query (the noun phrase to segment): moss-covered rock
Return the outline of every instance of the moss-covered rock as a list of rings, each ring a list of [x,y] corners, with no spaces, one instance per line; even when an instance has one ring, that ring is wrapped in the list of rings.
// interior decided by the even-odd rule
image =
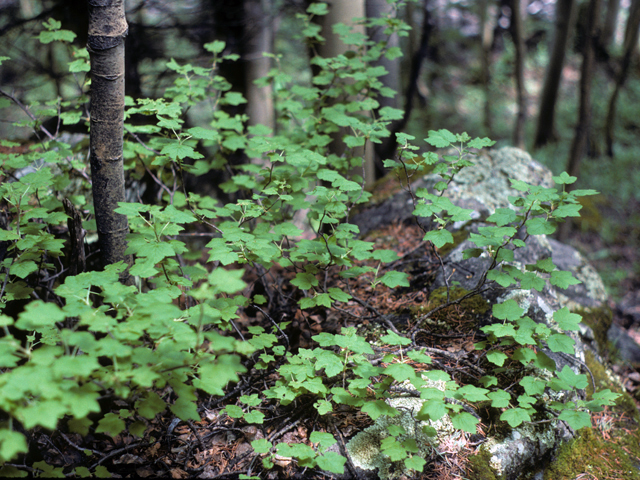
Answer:
[[[496,470],[491,466],[491,454],[484,448],[480,448],[476,455],[469,457],[467,465],[469,473],[468,475],[469,480],[501,480],[501,476],[497,476]]]
[[[581,308],[575,309],[575,313],[582,315],[582,322],[592,330],[599,352],[604,355],[608,354],[612,352],[612,346],[607,337],[607,333],[612,325],[613,319],[613,314],[611,310],[608,306],[604,305],[596,308]]]
[[[621,445],[606,439],[594,429],[586,428],[580,430],[575,439],[561,446],[555,460],[544,473],[544,480],[572,480],[576,478],[581,478],[581,474],[591,475],[583,478],[596,478],[600,479],[609,478],[619,480],[635,480],[640,479],[640,471],[637,464],[637,456],[635,460]],[[637,437],[635,443],[637,449]]]

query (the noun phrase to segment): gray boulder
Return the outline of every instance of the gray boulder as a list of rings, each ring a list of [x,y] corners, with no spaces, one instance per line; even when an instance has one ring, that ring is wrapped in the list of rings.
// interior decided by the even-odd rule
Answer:
[[[514,266],[523,269],[525,265],[551,257],[557,269],[571,272],[581,283],[562,289],[549,284],[540,292],[534,290],[506,289],[496,284],[488,283],[483,295],[491,304],[511,298],[515,299],[528,316],[536,322],[553,327],[552,313],[564,307],[582,311],[607,307],[607,294],[601,279],[593,268],[577,250],[545,236],[527,237],[526,246],[515,250]],[[449,186],[445,194],[457,206],[473,210],[472,217],[475,221],[470,225],[454,225],[454,229],[464,228],[474,231],[498,208],[514,208],[509,201],[509,196],[520,196],[521,192],[512,189],[509,179],[521,180],[530,184],[551,187],[553,183],[551,171],[534,160],[528,154],[516,148],[503,148],[479,155],[474,161],[476,165],[462,170]],[[540,476],[546,459],[562,443],[572,438],[573,432],[564,422],[553,420],[541,426],[525,425],[512,430],[506,438],[489,438],[483,447],[491,454],[490,464],[503,479],[514,480],[537,471]],[[440,270],[429,291],[443,286],[445,276],[450,285],[455,282],[468,291],[476,288],[491,261],[487,255],[463,260],[463,251],[476,245],[464,240],[444,256],[444,272]],[[372,469],[374,465],[387,465],[377,470],[381,478],[397,478],[407,473],[388,468],[389,463],[379,451],[372,451],[384,433],[382,428],[387,419],[380,419],[376,424],[352,439],[349,451],[355,466]],[[358,225],[362,234],[393,221],[411,221],[414,208],[411,196],[403,191],[351,220]],[[585,351],[591,351],[599,359],[597,348],[592,329],[582,324],[580,332],[569,332],[575,343],[575,355],[546,352],[560,370],[567,364],[576,374],[590,373],[585,363]],[[431,189],[441,177],[428,176],[413,184],[413,188],[424,187]],[[360,451],[367,451],[367,459],[356,457]],[[584,399],[584,391],[570,393]],[[366,439],[371,439],[371,445],[362,446]],[[555,398],[566,401],[573,398]]]

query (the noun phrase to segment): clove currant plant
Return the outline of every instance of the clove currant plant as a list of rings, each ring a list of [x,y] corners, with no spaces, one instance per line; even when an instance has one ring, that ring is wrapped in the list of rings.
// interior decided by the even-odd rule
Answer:
[[[370,65],[383,56],[397,58],[400,50],[356,34],[341,24],[336,29],[352,50],[334,58],[311,57],[316,73],[307,84],[287,74],[277,55],[276,66],[261,82],[273,84],[279,123],[275,131],[263,126],[246,127],[246,118],[225,108],[246,102],[218,72],[220,63],[236,61],[220,40],[204,45],[211,57],[206,64],[180,64],[172,59],[166,65],[176,76],[161,98],[126,99],[124,157],[129,178],[153,192],[154,203],[121,202],[115,212],[127,216],[130,229],[126,254],[135,258],[129,270],[135,284],[123,285],[118,278],[127,266],[123,262],[71,275],[64,200],[69,200],[82,213],[89,258],[95,251],[95,225],[89,191],[85,144],[54,134],[26,148],[3,140],[1,195],[8,221],[0,233],[0,326],[5,334],[0,340],[0,462],[3,476],[22,472],[12,460],[28,451],[27,439],[35,429],[148,437],[150,422],[159,415],[171,415],[185,422],[201,420],[203,396],[219,399],[207,404],[239,422],[257,425],[269,422],[267,406],[285,406],[304,401],[328,424],[337,407],[347,407],[375,418],[400,414],[388,401],[397,385],[410,385],[423,403],[417,416],[429,436],[438,435],[431,423],[448,416],[454,428],[476,434],[479,419],[469,407],[485,401],[500,412],[499,419],[514,428],[527,422],[564,420],[574,429],[590,425],[590,413],[614,402],[616,395],[605,389],[586,400],[549,400],[555,393],[585,388],[587,377],[566,367],[559,371],[544,350],[573,355],[573,340],[563,332],[577,330],[580,316],[565,309],[554,312],[555,328],[534,323],[513,299],[491,306],[495,322],[481,328],[487,338],[476,345],[493,368],[476,383],[462,384],[437,365],[410,333],[390,330],[376,341],[394,349],[382,356],[355,326],[313,336],[315,348],[292,350],[286,324],[274,312],[332,311],[340,315],[351,302],[369,306],[351,288],[358,279],[389,288],[410,287],[409,274],[392,268],[399,255],[361,238],[351,216],[372,197],[364,188],[361,151],[389,136],[389,123],[402,117],[403,111],[379,106],[378,97],[394,95],[380,81],[384,68]],[[487,255],[491,260],[480,284],[465,296],[474,296],[490,281],[505,288],[540,289],[548,283],[563,288],[577,281],[547,260],[520,267],[514,263],[513,250],[524,246],[522,235],[551,235],[558,221],[579,214],[578,197],[593,193],[512,183],[521,194],[508,209],[498,209],[469,238],[475,245],[465,256]],[[441,130],[428,132],[426,144],[450,153],[420,152],[411,135],[397,134],[399,153],[385,164],[411,193],[416,217],[422,218],[423,237],[438,259],[441,248],[455,243],[451,224],[471,220],[470,211],[454,205],[445,194],[450,183],[463,168],[473,168],[473,154],[494,142]],[[257,468],[274,468],[275,454],[296,459],[301,466],[343,473],[346,458],[328,448],[337,441],[334,433],[317,430],[309,436],[314,445],[288,444],[275,437],[253,440],[254,456],[262,461],[242,473],[248,479]],[[419,472],[424,468],[423,453],[403,428],[391,428],[382,448],[389,458]],[[82,103],[54,100],[48,105],[27,107],[28,125],[40,130],[40,115],[59,115],[64,123],[82,122]],[[326,13],[326,4],[313,4],[299,18],[302,41],[310,45],[323,40],[312,17]],[[518,380],[522,394],[506,392],[498,377],[507,361],[522,365],[528,373]],[[270,373],[273,380],[262,391],[244,392],[233,385],[261,372]],[[406,25],[394,17],[359,21],[402,36],[408,34]],[[205,123],[193,127],[185,121],[187,111],[205,104],[212,113]],[[413,189],[411,180],[426,173],[441,175],[433,190]],[[67,43],[74,39],[55,22],[47,22],[48,38]],[[222,177],[220,201],[201,185],[208,179]],[[336,156],[329,147],[336,132],[344,132],[345,153]],[[86,72],[86,56],[69,45],[77,58],[70,65],[71,72]],[[75,474],[106,474],[98,461],[75,468]],[[72,473],[39,461],[31,466],[51,476]],[[245,321],[252,312],[259,312],[266,323],[247,326]],[[119,409],[104,409],[99,399],[120,398]],[[253,160],[232,166],[227,159],[238,152]],[[554,179],[559,187],[576,181],[564,173]],[[134,114],[148,117],[148,123],[127,123]]]

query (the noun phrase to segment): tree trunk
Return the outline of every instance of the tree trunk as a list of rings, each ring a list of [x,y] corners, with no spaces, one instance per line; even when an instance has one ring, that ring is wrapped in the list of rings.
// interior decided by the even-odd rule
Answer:
[[[434,28],[428,8],[428,0],[423,0],[423,18],[421,30],[420,42],[418,48],[414,53],[411,60],[408,85],[405,94],[404,113],[402,119],[393,123],[389,129],[391,131],[391,135],[387,142],[383,142],[380,148],[380,156],[384,159],[392,158],[395,153],[397,146],[395,134],[403,130],[408,122],[412,112],[414,103],[414,97],[419,94],[418,89],[418,84],[422,70],[424,61],[428,54],[430,42]]]
[[[272,67],[271,58],[265,57],[263,53],[273,53],[274,32],[273,25],[273,8],[271,0],[245,0],[246,34],[246,90],[248,125],[256,125],[260,124],[275,129],[275,113],[272,86],[257,86],[254,82],[268,74]]]
[[[89,0],[89,32],[87,48],[90,54],[91,70],[90,153],[93,199],[102,263],[106,265],[125,260],[126,238],[128,231],[128,224],[126,216],[114,212],[120,202],[124,202],[123,137],[124,93],[124,38],[127,33],[127,24],[124,11],[124,0]]]
[[[396,92],[399,92],[401,83],[400,76],[401,69],[400,64],[400,58],[396,58],[391,60],[383,56],[374,63],[377,65],[384,66],[388,73],[380,78],[385,87],[390,88]],[[379,18],[391,16],[395,13],[395,7],[387,3],[386,0],[366,0],[366,16],[369,18]],[[389,35],[385,35],[383,27],[375,27],[368,30],[369,39],[376,43],[386,42],[386,46],[390,48],[399,46],[399,38],[397,34]],[[379,96],[377,99],[381,107],[388,106],[394,108],[398,108],[400,104],[399,93],[392,97],[387,97]]]
[[[639,34],[640,22],[640,0],[633,0],[629,10],[629,16],[626,27],[623,47],[624,51],[623,55],[620,61],[620,66],[616,81],[614,90],[610,98],[605,128],[605,134],[607,150],[607,155],[613,158],[613,135],[617,102],[619,94],[626,80],[633,55],[637,47]]]
[[[608,0],[607,5],[607,9],[601,36],[601,45],[607,50],[614,38],[620,6],[620,0]]]
[[[539,148],[553,140],[555,135],[554,130],[555,107],[561,79],[566,50],[570,33],[575,17],[574,0],[558,0],[556,4],[556,24],[553,45],[540,100],[540,106],[534,143],[534,148]]]
[[[380,104],[380,108],[386,107],[399,108],[400,102],[400,88],[401,83],[400,76],[401,69],[400,58],[396,58],[391,60],[383,56],[374,64],[384,67],[388,73],[380,78],[384,86],[391,89],[397,93],[394,97],[390,97],[378,96],[377,100]],[[387,3],[386,0],[366,0],[366,14],[368,18],[379,18],[386,17],[393,14],[395,10],[394,6]],[[367,32],[371,40],[376,43],[385,42],[388,48],[399,46],[399,39],[397,33],[389,36],[384,33],[384,28],[380,27],[373,27]],[[375,152],[376,156],[375,161],[377,177],[383,176],[385,172],[382,161],[386,159],[385,154],[385,147],[391,139],[386,139],[381,143],[375,145]]]
[[[205,0],[205,4],[209,4],[214,28],[207,38],[225,41],[226,45],[224,54],[237,54],[240,58],[236,61],[229,61],[221,62],[219,66],[220,75],[232,85],[232,91],[241,93],[246,99],[247,93],[247,52],[248,43],[246,33],[247,21],[245,5],[250,0],[236,0],[232,2],[224,2],[217,0]],[[246,103],[235,106],[225,105],[224,110],[232,116],[246,113]],[[235,164],[240,162],[230,159],[230,163]]]
[[[318,46],[318,52],[322,57],[329,58],[343,54],[349,50],[349,46],[343,43],[338,35],[333,33],[333,25],[337,23],[351,24],[352,19],[357,18],[364,18],[366,15],[364,0],[334,0],[330,2],[328,14],[321,17],[322,35],[325,39],[325,43]],[[358,154],[363,157],[365,185],[371,185],[375,180],[375,170],[373,150],[371,142],[367,142],[363,151]],[[346,148],[341,139],[346,131],[341,131],[334,139],[330,145],[332,152],[341,156]],[[356,25],[353,32],[366,33],[364,26]],[[353,172],[361,175],[363,171]]]
[[[580,100],[578,119],[567,165],[567,171],[569,175],[576,176],[579,172],[581,161],[586,151],[591,120],[591,86],[595,68],[595,43],[598,39],[598,21],[600,12],[601,0],[589,0],[586,29],[586,41],[584,45],[582,54],[583,60],[581,69],[580,90]]]
[[[481,80],[485,98],[483,110],[483,124],[486,136],[491,136],[492,127],[491,106],[491,49],[493,42],[493,33],[495,26],[496,16],[495,5],[489,0],[483,0],[479,1],[480,17],[481,53]]]
[[[523,20],[520,0],[511,0],[509,4],[511,11],[510,31],[515,48],[515,75],[517,99],[517,113],[514,131],[513,143],[517,148],[525,149],[524,132],[524,128],[527,114],[526,111],[526,92],[524,82],[524,58],[525,54],[524,35],[524,24]]]

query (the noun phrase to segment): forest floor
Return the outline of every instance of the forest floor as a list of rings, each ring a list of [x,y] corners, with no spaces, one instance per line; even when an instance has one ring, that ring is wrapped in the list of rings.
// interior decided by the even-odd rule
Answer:
[[[274,443],[303,443],[312,446],[309,438],[311,431],[330,432],[338,441],[341,453],[351,436],[372,424],[370,418],[358,410],[345,407],[321,418],[313,406],[315,399],[300,397],[288,406],[265,402],[259,407],[266,416],[263,425],[248,425],[244,421],[231,418],[222,410],[226,404],[234,404],[240,395],[259,393],[274,384],[276,371],[272,368],[266,371],[250,370],[223,398],[201,397],[199,402],[200,422],[181,422],[167,411],[150,421],[143,439],[126,432],[114,438],[94,433],[84,436],[65,432],[64,427],[55,432],[37,431],[30,434],[33,453],[22,468],[35,473],[32,463],[42,460],[67,472],[81,466],[92,470],[103,465],[114,477],[237,479],[241,474],[258,475],[262,478],[328,479],[336,477],[318,470],[302,467],[293,459],[276,455],[272,457],[273,466],[269,471],[263,467],[261,455],[256,455],[249,442],[263,437]],[[302,316],[300,310],[280,311],[280,319],[293,322],[287,331],[292,349],[314,348],[310,337],[322,331],[339,332],[341,326],[396,328],[401,332],[409,327],[416,313],[430,307],[425,288],[415,288],[411,291],[393,290],[378,284],[373,291],[370,281],[364,279],[351,286],[351,294],[364,302],[350,301],[343,312],[329,316],[320,308]],[[591,257],[599,269],[627,269],[616,297],[612,297],[611,306],[618,323],[640,339],[640,299],[637,293],[640,279],[632,267],[639,264],[638,251],[628,248],[623,234],[618,236],[619,242],[604,245],[598,233],[576,229],[569,241]],[[437,266],[437,261],[426,244],[418,227],[397,224],[384,227],[367,239],[376,242],[376,247],[396,250],[400,258],[395,268],[404,269],[410,274],[412,286],[426,285]],[[464,351],[471,355],[477,327],[459,305],[442,312],[449,329],[433,335],[423,334],[420,342],[443,354],[432,354],[434,361],[463,376],[465,367],[452,361],[455,353]],[[463,434],[456,445],[446,446],[428,458],[423,473],[404,478],[443,480],[475,478],[469,462],[491,427],[481,422],[478,435]],[[607,441],[617,442],[611,428],[637,431],[638,425],[629,418],[617,418],[606,410],[594,418],[594,427]],[[633,366],[620,364],[616,368],[629,394],[640,393],[640,373]],[[238,321],[238,327],[245,332],[248,326],[271,327],[271,320],[257,311],[253,317],[245,316]],[[126,402],[114,401],[112,411],[128,407]],[[596,253],[605,249],[609,253],[599,261]],[[379,323],[392,314],[395,323]],[[633,215],[638,205],[630,205],[627,214]],[[346,464],[346,473],[353,472],[353,465]],[[339,286],[341,279],[330,280]]]

